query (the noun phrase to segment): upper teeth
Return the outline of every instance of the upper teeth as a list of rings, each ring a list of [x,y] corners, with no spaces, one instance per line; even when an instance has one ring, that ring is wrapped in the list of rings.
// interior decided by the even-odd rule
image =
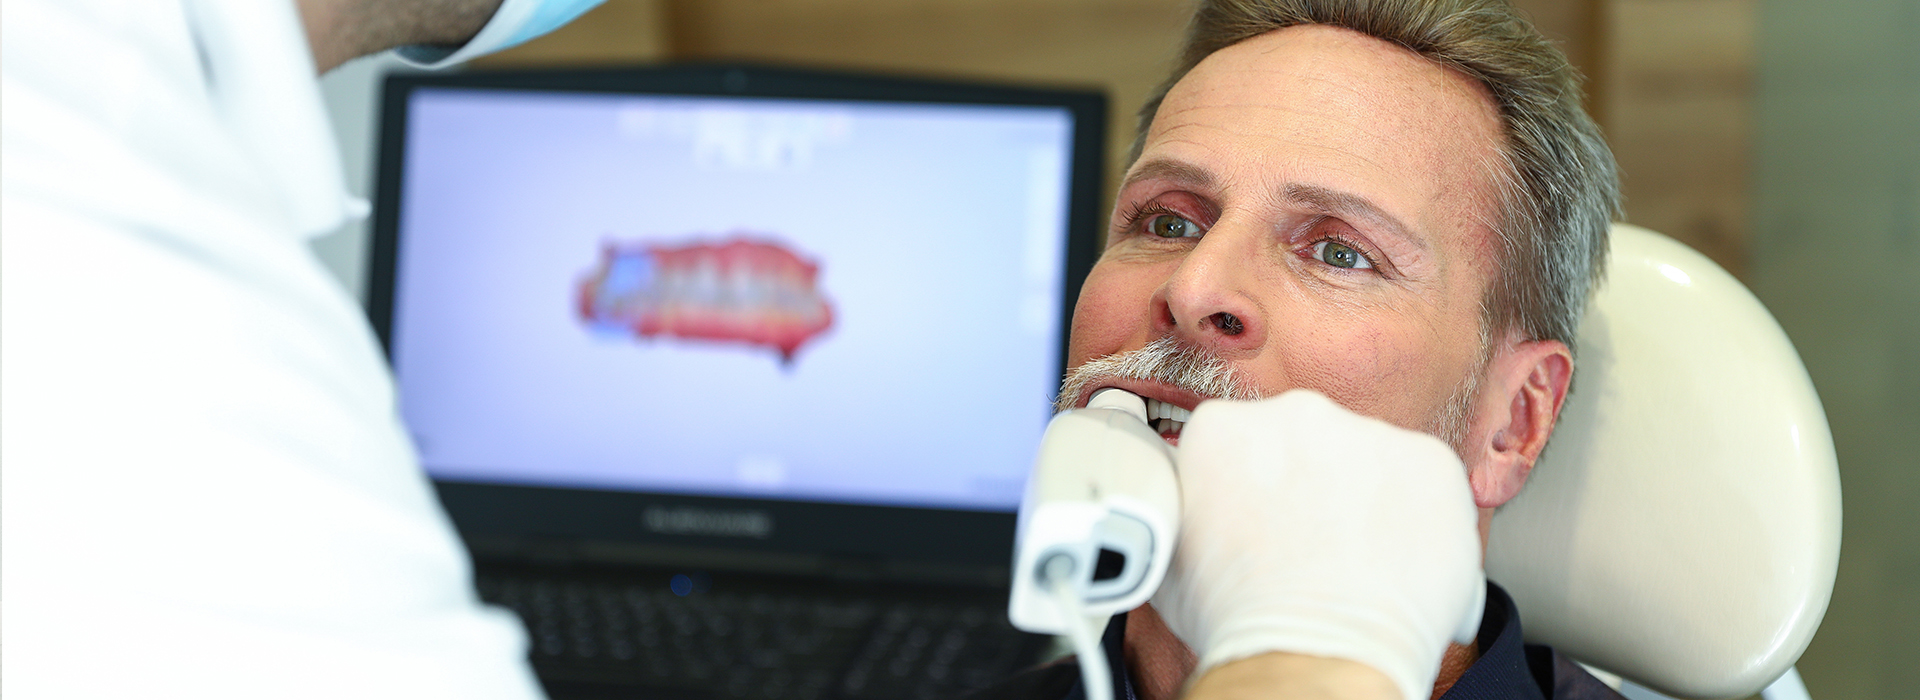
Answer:
[[[1191,411],[1159,400],[1149,398],[1145,400],[1149,422],[1158,433],[1178,435],[1191,415]]]

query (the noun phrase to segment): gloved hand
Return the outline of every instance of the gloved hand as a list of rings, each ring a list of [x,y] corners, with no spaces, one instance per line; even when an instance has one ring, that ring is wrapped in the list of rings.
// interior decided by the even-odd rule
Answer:
[[[1429,697],[1447,641],[1472,642],[1479,626],[1485,592],[1474,501],[1460,460],[1441,440],[1354,414],[1312,391],[1297,390],[1256,402],[1209,401],[1198,406],[1183,430],[1176,459],[1184,504],[1180,534],[1168,575],[1152,602],[1171,630],[1201,657],[1196,675],[1223,663],[1274,651],[1348,659],[1383,672],[1412,700]]]

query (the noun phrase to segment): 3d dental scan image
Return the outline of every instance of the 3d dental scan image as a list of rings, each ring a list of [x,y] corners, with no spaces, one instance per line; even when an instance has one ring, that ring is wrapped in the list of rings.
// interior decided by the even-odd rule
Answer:
[[[799,347],[832,328],[832,306],[818,287],[819,268],[778,243],[738,236],[717,243],[697,243],[674,247],[639,244],[604,244],[600,263],[579,283],[578,309],[582,322],[596,332],[616,337],[625,334],[642,339],[668,337],[763,346],[775,351],[783,363],[791,364]]]

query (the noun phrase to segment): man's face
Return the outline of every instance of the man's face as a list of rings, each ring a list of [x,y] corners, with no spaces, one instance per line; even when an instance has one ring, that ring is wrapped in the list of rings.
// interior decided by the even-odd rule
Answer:
[[[1216,358],[1249,390],[1265,396],[1298,387],[1314,389],[1357,412],[1410,428],[1449,433],[1443,413],[1464,403],[1484,361],[1479,303],[1492,275],[1500,121],[1491,100],[1476,82],[1394,45],[1343,29],[1299,25],[1243,41],[1206,58],[1169,92],[1116,200],[1107,249],[1083,287],[1073,321],[1068,366],[1140,349],[1157,340]],[[1083,404],[1094,389],[1116,385],[1186,409],[1218,392],[1155,381],[1098,379],[1075,386],[1062,402]]]

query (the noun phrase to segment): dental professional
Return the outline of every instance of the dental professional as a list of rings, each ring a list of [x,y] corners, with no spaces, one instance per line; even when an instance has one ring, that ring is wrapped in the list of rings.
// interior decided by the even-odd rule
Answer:
[[[349,59],[401,45],[419,45],[412,56],[449,63],[531,39],[599,4],[592,0],[4,0],[0,68],[0,236],[0,372],[4,478],[0,693],[9,698],[534,698],[541,694],[525,660],[524,632],[510,615],[477,601],[466,555],[417,463],[395,409],[391,377],[360,308],[309,252],[308,241],[367,211],[347,190],[315,77]]]
[[[525,661],[525,635],[511,616],[476,599],[465,554],[412,452],[378,345],[354,299],[321,268],[306,243],[368,209],[347,191],[314,77],[352,58],[396,47],[427,64],[453,63],[542,35],[593,7],[599,0],[0,0],[0,455],[0,694],[10,698],[535,698],[541,692]],[[1162,591],[1183,604],[1182,628],[1220,662],[1194,685],[1192,697],[1394,698],[1430,678],[1439,648],[1472,610],[1479,578],[1464,487],[1409,489],[1392,486],[1409,453],[1429,477],[1459,469],[1430,443],[1311,402],[1238,409],[1300,411],[1288,423],[1344,425],[1384,446],[1381,458],[1328,470],[1309,450],[1287,461],[1218,458],[1182,490],[1188,513],[1207,513],[1213,498],[1290,505],[1188,525],[1191,532],[1230,534],[1181,544],[1199,556]],[[1328,515],[1359,503],[1402,516],[1329,539],[1320,558],[1266,545],[1279,533],[1329,528]],[[1338,594],[1342,615],[1276,606],[1271,580],[1244,573],[1285,569],[1312,578],[1310,589]],[[1278,440],[1265,419],[1234,421],[1230,410],[1214,430],[1224,446]],[[1354,567],[1340,552],[1446,552],[1417,567]],[[1311,644],[1276,631],[1321,627]]]

